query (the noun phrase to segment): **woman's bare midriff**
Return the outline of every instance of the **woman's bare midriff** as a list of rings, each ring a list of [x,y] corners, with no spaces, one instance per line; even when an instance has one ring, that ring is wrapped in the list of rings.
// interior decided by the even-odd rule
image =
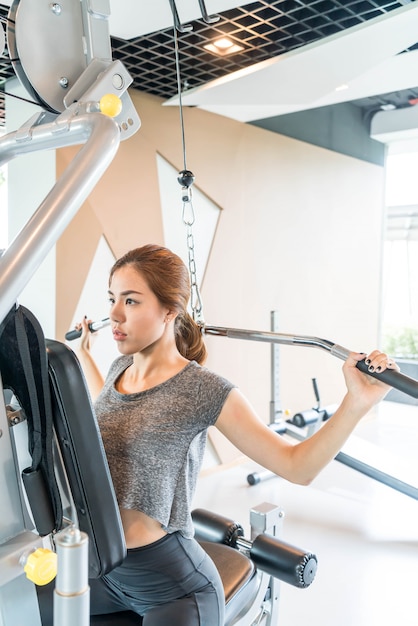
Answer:
[[[122,523],[124,531],[126,545],[128,549],[140,547],[153,543],[167,534],[162,528],[160,523],[141,512],[133,510],[120,509]]]

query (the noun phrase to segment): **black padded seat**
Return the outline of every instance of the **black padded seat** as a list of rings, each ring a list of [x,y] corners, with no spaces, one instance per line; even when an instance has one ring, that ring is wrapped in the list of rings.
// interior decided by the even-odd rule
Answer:
[[[237,618],[246,613],[248,609],[252,604],[257,594],[259,584],[255,567],[252,561],[236,550],[226,545],[202,541],[199,542],[215,563],[220,574],[223,583],[225,596],[225,625],[233,623]],[[134,626],[142,623],[141,618],[134,613],[128,611],[120,613],[91,617],[90,624],[96,626]]]
[[[240,616],[245,614],[254,601],[259,587],[259,582],[255,566],[252,561],[237,550],[226,545],[202,541],[199,542],[215,563],[221,577],[223,584],[225,596],[225,626],[233,622]]]
[[[236,550],[226,545],[201,541],[202,546],[215,563],[220,574],[224,588],[226,606],[225,611],[225,626],[234,622],[237,618],[246,613],[248,609],[252,604],[257,594],[259,583],[255,567],[252,561]],[[133,612],[125,611],[112,614],[92,616],[89,624],[96,626],[141,626],[142,618]],[[54,581],[45,588],[38,588],[38,597],[40,604],[43,626],[53,626],[52,607],[52,598]]]

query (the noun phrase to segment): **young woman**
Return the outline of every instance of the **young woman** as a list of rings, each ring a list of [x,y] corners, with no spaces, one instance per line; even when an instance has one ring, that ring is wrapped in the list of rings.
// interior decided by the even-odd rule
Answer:
[[[95,401],[95,408],[120,509],[128,553],[124,563],[98,581],[91,581],[91,600],[92,614],[131,610],[141,615],[145,626],[172,624],[179,626],[223,626],[224,601],[222,584],[215,566],[194,539],[190,512],[192,499],[204,451],[207,428],[213,424],[245,455],[289,481],[306,485],[333,459],[360,420],[390,390],[387,385],[362,373],[354,366],[365,357],[370,371],[382,371],[387,368],[400,369],[386,355],[376,350],[369,355],[351,353],[342,368],[348,390],[335,414],[311,437],[293,446],[266,426],[258,417],[244,396],[233,384],[202,366],[206,353],[201,331],[186,311],[190,290],[188,271],[181,259],[166,248],[154,245],[147,245],[129,252],[115,263],[110,273],[109,294],[112,331],[121,356],[114,361],[104,382],[91,356],[88,320],[83,320],[79,357]]]

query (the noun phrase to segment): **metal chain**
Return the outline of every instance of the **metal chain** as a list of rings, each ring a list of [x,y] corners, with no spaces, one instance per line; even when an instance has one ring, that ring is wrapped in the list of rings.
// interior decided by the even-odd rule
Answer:
[[[202,301],[198,284],[195,257],[195,250],[193,232],[192,228],[195,221],[195,216],[192,201],[192,192],[191,187],[194,181],[194,174],[187,168],[186,157],[186,147],[182,97],[181,81],[179,57],[179,49],[177,33],[177,21],[175,16],[174,35],[176,69],[179,104],[180,122],[182,143],[183,161],[184,169],[179,173],[178,180],[181,186],[182,199],[183,205],[183,222],[187,228],[186,236],[190,282],[190,305],[193,319],[199,326],[203,327],[204,323],[202,309]]]
[[[188,258],[188,262],[190,278],[190,303],[193,320],[199,325],[204,326],[202,301],[197,278],[197,272],[195,258],[195,251],[193,231],[192,227],[195,221],[195,217],[192,199],[192,191],[190,187],[182,187],[183,213],[182,218],[186,228],[186,235]]]

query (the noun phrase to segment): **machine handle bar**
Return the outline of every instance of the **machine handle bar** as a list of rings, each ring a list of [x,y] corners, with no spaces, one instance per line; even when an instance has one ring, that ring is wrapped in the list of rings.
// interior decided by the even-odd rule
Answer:
[[[308,336],[299,336],[268,331],[256,331],[223,327],[204,325],[202,328],[202,332],[207,335],[212,335],[253,341],[312,347],[324,350],[341,359],[346,360],[350,351],[343,347],[328,340],[316,337]],[[418,381],[402,373],[392,370],[386,370],[380,373],[373,372],[369,372],[367,366],[364,361],[360,361],[356,364],[359,370],[386,383],[396,389],[414,398],[418,398]],[[90,323],[89,327],[92,333],[110,324],[110,319],[106,318],[99,321]],[[66,333],[65,338],[70,341],[81,336],[81,331],[73,330]]]
[[[222,327],[203,325],[202,332],[207,335],[213,335],[254,341],[311,347],[322,349],[343,360],[346,360],[350,351],[343,347],[328,340],[309,336],[298,336],[287,334],[264,331],[256,331]],[[356,364],[359,370],[386,383],[396,389],[414,398],[418,398],[418,381],[397,371],[391,370],[386,370],[380,373],[373,372],[369,372],[367,366],[364,361],[360,361]]]
[[[95,322],[91,322],[88,326],[91,332],[95,332],[109,325],[110,323],[110,318],[105,318]],[[74,330],[68,331],[65,335],[65,339],[69,341],[75,340],[81,336],[83,330]]]

